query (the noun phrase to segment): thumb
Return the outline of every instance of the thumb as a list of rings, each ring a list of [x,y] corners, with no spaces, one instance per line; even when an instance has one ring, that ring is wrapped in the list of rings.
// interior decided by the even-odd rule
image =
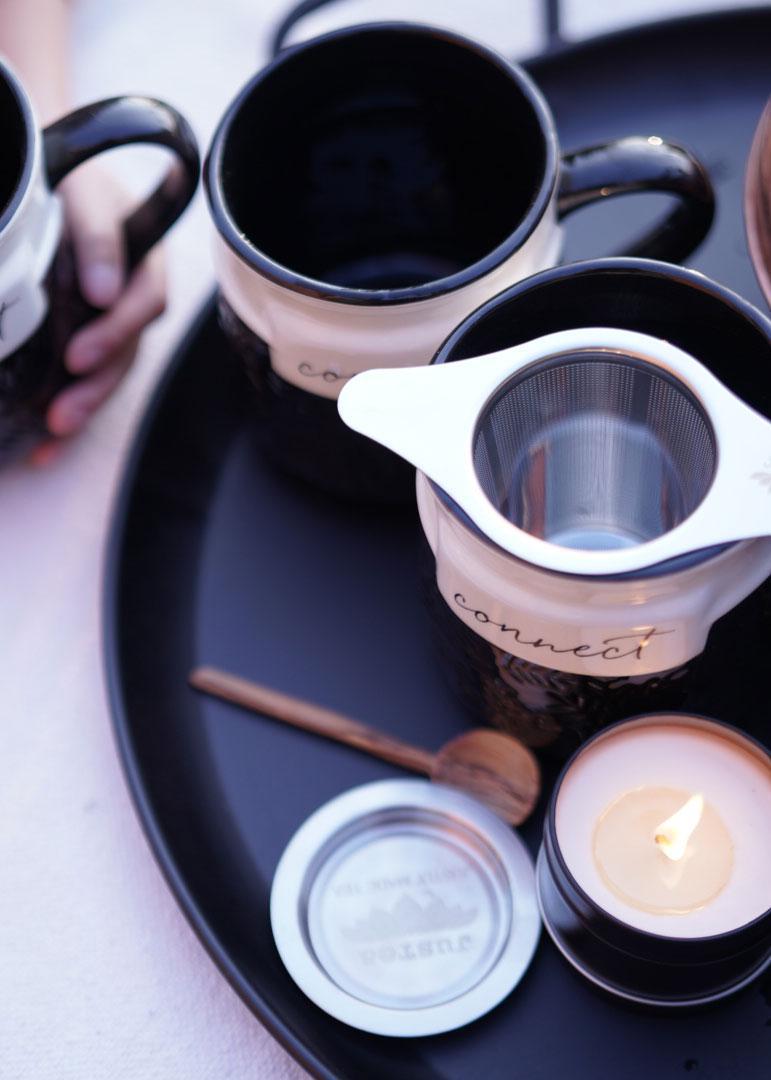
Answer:
[[[108,308],[116,301],[122,290],[125,276],[125,258],[122,225],[114,210],[96,186],[78,184],[74,176],[66,192],[67,212],[75,258],[77,276],[81,291],[86,301],[98,308]]]

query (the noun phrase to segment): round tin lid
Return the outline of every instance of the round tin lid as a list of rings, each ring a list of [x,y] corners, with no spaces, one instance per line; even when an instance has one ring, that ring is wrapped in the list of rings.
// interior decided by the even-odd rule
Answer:
[[[369,1033],[409,1037],[433,1034],[457,1028],[483,1015],[509,994],[526,971],[538,941],[540,926],[531,859],[519,837],[501,820],[475,800],[451,788],[421,780],[391,780],[362,785],[330,801],[309,817],[290,841],[277,867],[271,894],[271,923],[278,951],[292,978],[311,1000],[334,1017]]]

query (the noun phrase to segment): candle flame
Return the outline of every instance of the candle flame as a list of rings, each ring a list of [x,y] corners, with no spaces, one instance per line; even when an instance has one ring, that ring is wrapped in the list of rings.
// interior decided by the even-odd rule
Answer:
[[[701,819],[704,806],[704,800],[702,794],[694,794],[672,815],[658,826],[655,832],[655,842],[662,853],[671,860],[679,861],[685,853],[690,837]]]

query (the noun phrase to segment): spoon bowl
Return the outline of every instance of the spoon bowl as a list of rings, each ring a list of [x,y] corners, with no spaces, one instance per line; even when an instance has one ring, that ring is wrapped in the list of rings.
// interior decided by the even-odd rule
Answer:
[[[486,804],[505,820],[514,825],[519,825],[529,817],[540,794],[540,770],[534,755],[517,739],[502,732],[483,728],[470,730],[445,743],[436,754],[430,776],[432,780],[462,789]]]

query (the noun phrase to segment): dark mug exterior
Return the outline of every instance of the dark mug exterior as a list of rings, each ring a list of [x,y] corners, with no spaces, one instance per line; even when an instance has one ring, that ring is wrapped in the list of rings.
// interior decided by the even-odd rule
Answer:
[[[199,167],[196,143],[187,123],[174,109],[154,99],[135,97],[114,98],[81,108],[40,132],[23,85],[0,63],[0,124],[4,133],[4,155],[0,171],[0,466],[24,454],[46,435],[46,411],[56,393],[72,380],[63,363],[65,347],[73,332],[96,313],[79,294],[71,246],[63,234],[61,205],[53,189],[70,171],[97,153],[131,143],[148,143],[171,149],[175,159],[160,185],[123,224],[127,266],[130,272],[184,210],[196,189]]]
[[[687,150],[656,138],[630,137],[565,155],[560,152],[553,118],[538,89],[524,71],[489,49],[455,33],[415,24],[384,23],[344,28],[284,50],[246,86],[227,111],[215,135],[203,175],[216,233],[215,248],[222,325],[256,388],[262,441],[268,455],[287,471],[339,496],[383,503],[412,501],[412,471],[385,449],[345,427],[337,415],[336,399],[347,379],[368,368],[426,364],[450,331],[475,308],[513,283],[559,261],[562,217],[589,202],[632,191],[665,190],[678,197],[670,216],[639,241],[634,253],[678,259],[690,253],[708,231],[713,215],[713,191],[703,168]]]
[[[637,573],[589,580],[530,569],[488,540],[444,491],[420,474],[418,492],[424,532],[422,566],[423,589],[442,671],[475,722],[484,721],[511,732],[545,754],[564,759],[598,729],[632,714],[682,709],[711,712],[762,738],[768,734],[758,695],[767,682],[766,656],[771,624],[771,542],[766,538],[699,551]],[[738,396],[766,417],[771,417],[771,322],[748,302],[697,272],[650,260],[609,258],[547,270],[507,290],[473,313],[443,344],[433,362],[444,363],[493,352],[557,331],[597,325],[634,330],[667,340],[699,359]],[[657,638],[660,662],[637,665],[613,645],[605,657],[583,645],[587,659],[571,654],[567,670],[553,639],[528,632],[527,618],[538,620],[557,594],[557,607],[549,607],[552,628],[563,625],[571,645],[571,625],[584,634],[592,624],[589,604],[603,604],[614,589],[613,606],[632,624],[644,599],[654,619],[640,630],[638,658],[646,662],[650,628],[673,636]],[[499,634],[486,606],[472,591],[481,580],[475,558],[504,567],[497,579],[530,580],[530,604],[505,617],[507,634]],[[465,565],[441,565],[436,520],[441,519],[465,547]],[[689,618],[697,647],[679,651],[676,664],[666,662],[680,630]],[[654,621],[659,596],[661,609],[669,623]],[[722,606],[713,602],[723,590]],[[564,618],[558,604],[564,597]]]

